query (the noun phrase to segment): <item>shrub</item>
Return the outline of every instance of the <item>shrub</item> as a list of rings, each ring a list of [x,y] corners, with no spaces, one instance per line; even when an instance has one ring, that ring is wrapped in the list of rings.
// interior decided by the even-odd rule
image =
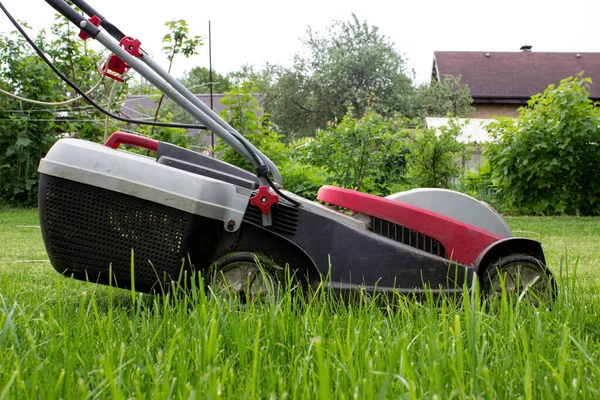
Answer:
[[[409,151],[406,158],[407,172],[407,177],[410,183],[414,187],[450,188],[453,184],[462,174],[462,162],[466,155],[467,146],[458,140],[463,126],[454,119],[451,119],[448,125],[435,129],[427,129],[417,130],[408,147]]]
[[[488,162],[486,162],[475,171],[466,171],[464,176],[461,180],[456,189],[477,199],[486,202],[499,212],[504,211],[504,205],[502,191],[493,182],[491,169]]]
[[[329,183],[330,179],[328,172],[324,168],[316,166],[304,164],[296,160],[292,160],[284,165],[281,171],[283,179],[284,187],[287,190],[310,200],[316,200],[317,193],[320,187]]]
[[[11,205],[36,206],[39,176],[37,170],[40,161],[57,139],[67,136],[99,141],[105,132],[99,124],[96,111],[79,100],[57,107],[48,107],[0,95],[0,116],[3,121],[0,134],[0,199]],[[33,51],[24,38],[15,31],[8,34],[0,34],[0,88],[25,98],[49,103],[62,102],[73,97],[73,93]],[[98,82],[99,75],[90,72],[103,63],[106,57],[90,48],[75,36],[67,20],[57,19],[48,32],[42,29],[33,40],[53,61],[55,66],[86,91]],[[110,85],[101,85],[92,93],[98,102],[105,103],[110,94]],[[114,97],[114,104],[125,95],[121,92]]]
[[[303,161],[326,169],[331,176],[332,183],[346,188],[373,193],[379,195],[386,195],[392,192],[390,188],[402,183],[405,164],[406,142],[407,132],[403,127],[404,121],[396,118],[388,119],[378,114],[373,110],[368,110],[362,118],[356,118],[350,109],[339,124],[330,126],[327,130],[319,131],[314,140],[306,146]]]
[[[282,136],[273,130],[266,114],[253,94],[258,89],[250,83],[246,82],[228,92],[220,102],[228,108],[221,112],[221,117],[240,133],[257,148],[273,161],[276,165],[280,166],[288,160],[289,156],[286,146],[281,140]],[[221,159],[249,171],[254,172],[254,167],[240,154],[232,148],[221,142],[217,148]]]
[[[542,93],[531,98],[527,107],[520,109],[521,115],[515,120],[503,118],[489,125],[488,129],[494,141],[485,153],[490,163],[495,184],[502,190],[508,206],[514,211],[527,214],[571,214],[600,215],[600,111],[589,99],[588,88],[592,81],[580,75],[562,80],[558,87],[550,86]]]

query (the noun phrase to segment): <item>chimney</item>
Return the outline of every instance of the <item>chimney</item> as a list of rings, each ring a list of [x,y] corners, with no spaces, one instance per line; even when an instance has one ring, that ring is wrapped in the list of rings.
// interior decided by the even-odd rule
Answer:
[[[524,45],[520,47],[520,50],[523,52],[529,52],[533,51],[530,49],[532,49],[532,45]]]

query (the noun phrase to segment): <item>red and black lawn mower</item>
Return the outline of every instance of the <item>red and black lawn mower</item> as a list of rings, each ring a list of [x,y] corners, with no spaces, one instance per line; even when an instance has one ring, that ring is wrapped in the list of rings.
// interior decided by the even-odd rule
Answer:
[[[332,186],[322,187],[317,195],[320,201],[354,213],[343,213],[283,190],[281,176],[276,165],[159,66],[141,49],[139,41],[125,35],[85,2],[78,0],[71,1],[91,17],[88,21],[62,0],[45,0],[82,30],[82,36],[97,40],[113,53],[111,60],[116,72],[131,68],[139,73],[253,164],[256,170],[254,174],[213,158],[177,146],[130,134],[117,132],[103,145],[76,139],[60,139],[40,163],[39,208],[43,237],[50,260],[58,272],[79,279],[131,288],[133,261],[136,290],[151,292],[180,279],[184,271],[217,272],[218,279],[226,280],[242,297],[253,296],[278,277],[274,269],[286,265],[300,277],[306,277],[309,283],[324,281],[334,290],[344,292],[365,288],[379,292],[419,293],[428,290],[434,293],[461,293],[465,281],[471,286],[478,278],[488,294],[498,293],[504,283],[506,290],[550,300],[556,295],[556,283],[547,267],[541,245],[537,241],[514,237],[501,216],[486,204],[458,192],[436,189],[416,189],[384,198]],[[156,156],[152,158],[117,149],[121,144],[140,147],[155,152]],[[263,264],[264,271],[260,272],[257,262]]]

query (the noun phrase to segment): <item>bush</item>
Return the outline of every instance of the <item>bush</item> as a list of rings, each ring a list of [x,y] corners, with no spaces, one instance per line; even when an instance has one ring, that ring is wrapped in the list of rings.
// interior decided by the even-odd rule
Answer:
[[[52,108],[0,95],[0,111],[3,120],[0,133],[0,199],[11,205],[33,206],[37,204],[39,174],[37,170],[40,160],[60,137],[78,137],[90,140],[102,140],[104,131],[96,118],[97,114],[93,108],[85,105],[82,100]],[[33,51],[25,40],[16,31],[6,35],[0,33],[0,88],[25,98],[46,102],[61,102],[75,96],[72,92]],[[51,35],[43,30],[33,39],[53,61],[56,67],[85,90],[95,85],[99,78],[98,74],[92,73],[107,57],[96,52],[72,34],[72,29],[65,19],[57,19],[51,28]],[[110,94],[110,85],[102,85],[94,91],[93,96],[100,103],[105,103]],[[117,104],[123,93],[119,93],[114,100]]]
[[[488,162],[486,162],[475,171],[467,171],[455,189],[475,198],[479,200],[487,203],[499,212],[504,212],[504,204],[501,190],[493,182],[491,169]]]
[[[450,188],[456,180],[461,177],[463,171],[462,162],[467,154],[467,146],[458,140],[463,126],[452,118],[448,125],[435,129],[429,129],[417,130],[408,147],[409,151],[406,159],[407,171],[407,177],[410,183],[414,187]]]
[[[293,160],[283,165],[281,171],[284,185],[284,189],[310,200],[316,200],[317,193],[320,187],[329,183],[330,177],[326,170],[321,167],[301,163],[295,160]]]
[[[541,94],[535,96],[528,102],[528,106],[520,109],[521,115],[515,120],[503,118],[489,125],[488,129],[494,141],[485,153],[490,163],[495,184],[501,189],[508,206],[513,211],[526,214],[564,214],[599,215],[600,209],[600,111],[589,99],[588,88],[592,80],[579,76],[561,81],[558,87],[550,86]]]
[[[404,121],[396,118],[390,119],[384,117],[369,109],[362,118],[356,118],[350,109],[340,123],[317,133],[315,139],[306,146],[303,161],[309,164],[325,168],[331,176],[332,183],[343,187],[379,195],[386,195],[391,193],[392,188],[404,182],[403,178],[405,163],[407,132],[403,127]]]
[[[220,102],[228,108],[221,112],[221,117],[275,163],[279,167],[289,160],[287,148],[281,140],[282,136],[273,130],[266,114],[253,94],[258,90],[251,83],[245,82],[226,94]],[[254,173],[254,167],[240,154],[229,146],[219,141],[218,151],[222,160]]]

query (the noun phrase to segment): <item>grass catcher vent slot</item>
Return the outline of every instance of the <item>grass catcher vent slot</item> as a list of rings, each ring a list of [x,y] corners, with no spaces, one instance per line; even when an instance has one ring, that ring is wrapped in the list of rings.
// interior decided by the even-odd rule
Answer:
[[[438,240],[418,232],[396,224],[378,218],[372,217],[370,230],[375,233],[381,235],[431,254],[439,256],[448,259],[446,250],[442,244]]]

